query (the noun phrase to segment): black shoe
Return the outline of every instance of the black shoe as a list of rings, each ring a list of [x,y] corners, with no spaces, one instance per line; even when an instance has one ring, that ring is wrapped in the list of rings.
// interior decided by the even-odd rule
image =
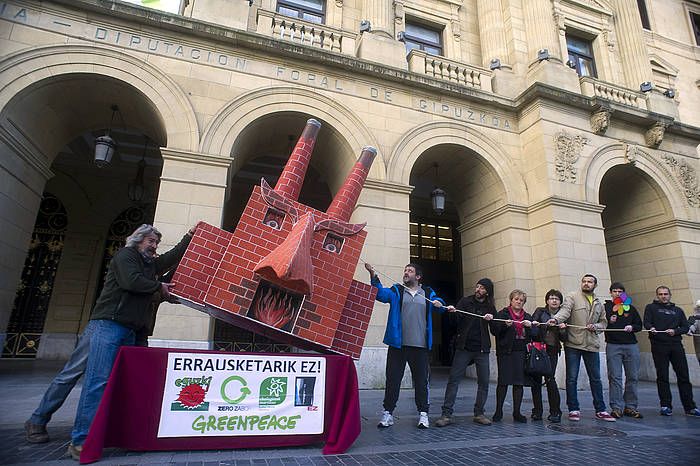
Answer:
[[[25,429],[25,434],[27,442],[36,444],[41,443],[47,443],[50,439],[45,425],[34,424],[29,420],[27,420],[24,425]]]
[[[557,413],[559,414],[550,414],[547,419],[552,423],[557,424],[561,422],[561,413]]]
[[[513,418],[515,422],[520,423],[527,423],[527,417],[519,413],[513,413]]]
[[[493,423],[494,422],[499,422],[502,420],[503,416],[502,412],[495,412],[492,418]]]
[[[534,421],[539,421],[543,419],[542,414],[534,413],[531,415],[531,419]]]

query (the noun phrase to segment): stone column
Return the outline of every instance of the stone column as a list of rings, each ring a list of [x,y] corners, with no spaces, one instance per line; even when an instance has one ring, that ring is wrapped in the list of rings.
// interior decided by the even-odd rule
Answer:
[[[619,48],[619,53],[622,58],[621,62],[626,84],[631,89],[638,90],[641,83],[647,81],[652,81],[652,73],[644,38],[642,26],[636,0],[619,0],[611,3],[615,11],[615,30]]]
[[[231,158],[205,154],[193,153],[162,147],[163,166],[154,223],[163,234],[163,243],[160,247],[164,252],[175,244],[189,228],[200,220],[219,227],[221,222],[225,201],[229,167],[232,162]],[[210,316],[181,305],[172,305],[164,302],[159,309],[153,338],[155,346],[171,346],[173,341],[177,341],[178,347],[209,349]]]
[[[410,261],[409,230],[409,197],[413,187],[402,184],[370,178],[366,180],[357,205],[350,221],[354,223],[368,222],[365,229],[368,233],[355,274],[354,279],[366,283],[370,280],[368,273],[365,269],[363,261],[369,261],[379,273],[383,286],[390,286],[394,282],[401,280],[404,266]],[[360,378],[361,388],[383,388],[385,381],[384,371],[386,362],[387,346],[382,343],[387,321],[388,305],[376,302],[371,318],[360,358],[357,363],[358,371],[364,375]],[[407,370],[401,386],[410,388],[410,378]]]
[[[555,22],[554,24],[552,0],[529,0],[523,3],[523,10],[525,21],[526,35],[528,42],[528,63],[537,59],[537,52],[542,49],[548,49],[551,61],[562,62],[562,57]]]
[[[501,61],[501,66],[510,70],[510,59],[507,47],[502,5],[500,0],[477,0],[477,5],[480,39],[483,65],[488,68],[492,59],[497,58]]]
[[[394,14],[393,1],[387,0],[364,0],[362,4],[362,20],[369,20],[371,23],[371,33],[385,36],[394,39]]]

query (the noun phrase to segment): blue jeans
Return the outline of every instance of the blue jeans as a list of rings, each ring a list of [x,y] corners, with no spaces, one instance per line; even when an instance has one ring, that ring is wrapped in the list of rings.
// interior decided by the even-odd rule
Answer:
[[[567,405],[569,411],[580,411],[577,393],[577,382],[579,373],[581,357],[583,359],[589,379],[593,400],[594,407],[596,412],[606,411],[606,407],[603,396],[603,391],[600,373],[600,361],[598,352],[594,352],[565,347],[566,375],[566,383]]]
[[[121,346],[132,346],[135,341],[135,331],[111,320],[90,320],[86,332],[90,331],[90,353],[85,374],[85,378],[71,436],[73,445],[82,445],[86,439],[90,425],[96,413],[118,352]]]
[[[88,328],[79,338],[77,344],[69,359],[63,368],[52,381],[44,395],[39,405],[30,418],[31,424],[45,425],[49,422],[52,416],[63,404],[71,391],[86,369],[90,347],[90,333]]]
[[[640,362],[640,351],[637,344],[616,344],[608,343],[606,350],[606,357],[608,373],[609,387],[609,399],[611,409],[618,409],[622,411],[624,408],[637,409],[638,403],[638,397],[637,388],[639,376]],[[624,391],[623,395],[623,366],[625,376]]]

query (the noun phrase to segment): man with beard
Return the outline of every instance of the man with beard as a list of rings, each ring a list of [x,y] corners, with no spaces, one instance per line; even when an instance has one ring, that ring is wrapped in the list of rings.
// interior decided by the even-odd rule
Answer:
[[[458,329],[455,341],[455,353],[449,375],[442,411],[442,416],[434,423],[438,427],[443,427],[453,423],[453,416],[454,406],[461,379],[465,376],[466,367],[473,363],[476,365],[477,381],[477,394],[474,406],[474,422],[483,425],[490,425],[491,421],[484,415],[484,406],[488,395],[490,370],[489,361],[491,342],[488,325],[488,321],[492,320],[496,310],[494,304],[494,284],[489,278],[482,278],[476,284],[474,294],[460,299],[455,307],[448,306],[448,310],[456,309],[478,315],[482,318],[462,313],[455,315]]]
[[[118,251],[110,263],[103,288],[97,301],[84,335],[89,336],[89,356],[79,403],[68,452],[72,458],[78,460],[91,423],[95,415],[120,347],[134,345],[137,332],[146,326],[151,316],[150,304],[154,293],[159,290],[164,298],[169,298],[173,283],[162,283],[156,278],[181,259],[197,227],[191,228],[174,248],[160,256],[155,253],[161,239],[161,233],[151,225],[142,224],[126,240],[126,246]]]
[[[399,396],[401,382],[407,362],[411,370],[415,393],[415,402],[419,415],[418,428],[425,429],[429,428],[428,412],[429,408],[428,391],[429,369],[429,352],[432,346],[432,311],[436,309],[440,312],[444,312],[443,302],[432,289],[421,285],[422,269],[417,264],[409,264],[404,267],[403,284],[395,284],[388,288],[383,287],[372,266],[366,262],[365,267],[370,274],[371,284],[379,289],[375,300],[390,305],[384,341],[389,347],[387,352],[385,394],[383,404],[384,410],[378,428],[385,428],[394,425],[393,413]]]
[[[672,302],[670,288],[666,286],[659,286],[656,290],[656,299],[645,307],[644,320],[644,327],[649,331],[649,337],[651,344],[651,350],[657,375],[657,387],[660,400],[660,416],[672,416],[672,398],[669,380],[669,363],[672,365],[677,378],[677,383],[682,405],[687,415],[694,417],[700,417],[700,412],[693,399],[693,390],[689,375],[689,371],[685,351],[682,344],[682,335],[688,332],[689,326],[687,319],[683,310]]]
[[[603,390],[600,372],[600,340],[598,334],[606,328],[607,324],[603,303],[594,293],[597,283],[597,278],[589,273],[582,277],[580,290],[569,293],[564,299],[562,306],[549,322],[552,326],[558,324],[564,329],[568,323],[574,326],[567,328],[567,340],[565,344],[566,382],[567,405],[569,410],[568,420],[575,422],[580,421],[580,413],[577,392],[577,384],[581,359],[583,359],[589,379],[595,411],[595,419],[611,422],[616,420],[606,410],[603,394]]]

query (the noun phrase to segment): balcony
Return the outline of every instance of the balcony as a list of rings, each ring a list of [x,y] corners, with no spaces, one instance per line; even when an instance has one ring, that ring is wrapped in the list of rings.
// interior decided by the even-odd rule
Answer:
[[[408,63],[409,71],[420,74],[423,74],[441,80],[481,90],[488,92],[492,92],[491,82],[492,74],[489,70],[449,60],[443,57],[429,54],[423,51],[413,49],[408,56]]]
[[[309,22],[279,14],[270,10],[259,9],[257,17],[257,32],[276,39],[293,42],[301,45],[319,48],[347,55],[354,56],[357,34],[330,27],[326,25]]]
[[[624,105],[643,110],[647,110],[647,102],[646,97],[643,93],[618,86],[590,77],[580,77],[581,91],[583,95],[590,97],[595,97],[607,100]]]

